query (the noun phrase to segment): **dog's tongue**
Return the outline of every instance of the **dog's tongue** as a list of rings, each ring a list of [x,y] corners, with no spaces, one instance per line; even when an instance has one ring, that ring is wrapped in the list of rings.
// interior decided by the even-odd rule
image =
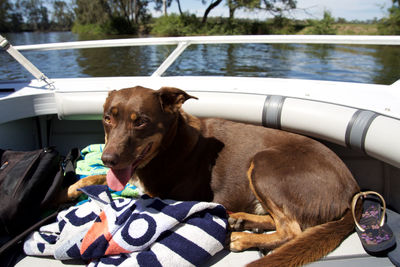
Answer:
[[[110,188],[115,191],[119,191],[123,190],[126,184],[127,184],[131,177],[131,167],[127,167],[129,168],[119,169],[121,170],[115,170],[109,169],[106,176],[107,183]]]

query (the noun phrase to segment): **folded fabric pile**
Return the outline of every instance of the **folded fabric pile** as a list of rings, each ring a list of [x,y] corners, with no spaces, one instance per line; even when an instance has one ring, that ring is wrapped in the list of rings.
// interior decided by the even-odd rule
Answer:
[[[97,175],[106,174],[108,170],[104,165],[101,159],[101,157],[105,144],[92,144],[81,150],[81,157],[77,162],[76,171],[76,175],[81,178],[92,175]]]
[[[201,202],[185,202],[152,198],[144,195],[137,199],[123,198],[113,200],[106,186],[91,186],[83,189],[86,194],[90,196],[89,201],[79,206],[75,206],[59,213],[56,223],[41,227],[38,231],[33,233],[24,243],[24,250],[26,254],[40,256],[53,256],[60,260],[77,258],[90,261],[89,266],[198,266],[222,249],[225,241],[227,221],[225,208],[215,203]]]

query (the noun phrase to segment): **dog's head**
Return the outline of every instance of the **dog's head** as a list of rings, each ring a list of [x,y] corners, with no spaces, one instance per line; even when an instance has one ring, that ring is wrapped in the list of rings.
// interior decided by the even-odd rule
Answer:
[[[187,100],[191,98],[196,98],[179,89],[170,87],[164,87],[156,91],[148,88],[138,86],[136,87],[111,91],[108,96],[104,105],[103,122],[106,144],[103,152],[102,159],[103,163],[111,169],[107,175],[107,182],[110,188],[117,190],[121,190],[133,175],[136,169],[144,166],[154,158],[165,143],[169,139],[175,134],[178,119],[181,106]]]

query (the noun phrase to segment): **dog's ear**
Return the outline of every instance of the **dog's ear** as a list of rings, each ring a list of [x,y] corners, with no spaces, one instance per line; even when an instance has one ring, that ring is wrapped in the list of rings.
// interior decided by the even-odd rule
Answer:
[[[167,112],[173,113],[178,111],[181,107],[183,103],[187,100],[191,98],[198,99],[197,97],[192,96],[188,94],[184,91],[177,88],[171,87],[163,87],[156,91],[156,92],[159,98],[159,100],[161,104],[162,109]]]

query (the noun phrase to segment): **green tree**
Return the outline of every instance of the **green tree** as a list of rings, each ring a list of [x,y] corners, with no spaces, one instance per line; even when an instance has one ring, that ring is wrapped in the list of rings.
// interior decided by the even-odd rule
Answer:
[[[149,15],[147,6],[148,6],[150,0],[90,0],[92,1],[84,0],[76,0],[76,8],[74,9],[76,17],[76,24],[74,25],[74,29],[87,29],[89,26],[97,32],[118,34],[119,33],[132,33],[136,32],[136,28],[140,25],[146,24],[149,20],[151,16]]]
[[[49,29],[50,25],[48,15],[48,10],[46,6],[45,8],[43,1],[39,0],[22,0],[16,3],[16,5],[20,7],[22,11],[22,14],[25,20],[25,22],[28,28],[35,31],[40,30],[45,30]]]
[[[134,20],[135,24],[143,24],[148,22],[150,18],[150,16],[148,12],[148,5],[150,1],[148,0],[135,0],[133,1],[134,13]]]
[[[258,0],[227,0],[227,5],[229,9],[229,18],[231,21],[234,17],[234,14],[236,10],[242,8],[251,9],[251,10],[259,7],[260,5],[260,1]]]
[[[8,0],[0,0],[0,32],[6,32],[10,30],[10,19],[9,14],[11,10],[11,6]]]
[[[234,19],[234,14],[236,10],[241,9],[255,10],[255,9],[268,12],[273,14],[282,16],[282,12],[296,8],[297,0],[226,0],[226,5],[229,9],[229,15],[230,19]],[[218,6],[224,0],[211,0],[210,4],[209,4],[204,13],[202,21],[203,24],[206,23],[209,14],[211,10]],[[202,0],[203,4],[207,4],[207,0]]]
[[[208,16],[212,9],[213,9],[219,5],[223,0],[211,0],[210,4],[208,6],[205,11],[202,19],[202,23],[205,24],[207,20]],[[202,3],[205,4],[206,2],[206,0],[202,0]]]
[[[347,23],[347,22],[345,18],[338,17],[340,18],[337,18],[337,23],[339,23],[343,24]]]
[[[313,23],[312,34],[327,35],[332,35],[336,34],[336,28],[334,27],[335,19],[334,19],[329,11],[325,10],[324,12],[323,19],[318,21],[314,21]]]
[[[163,11],[163,15],[166,16],[168,15],[167,9],[170,7],[173,1],[174,0],[154,0],[155,6],[155,10],[158,11]]]
[[[168,16],[163,16],[157,19],[153,25],[151,33],[158,36],[178,36],[198,34],[201,27],[200,23],[198,19],[195,15],[184,14],[183,15],[171,14]]]
[[[156,11],[160,11],[163,10],[163,14],[164,16],[168,15],[167,12],[167,10],[171,5],[174,0],[153,0],[155,4],[155,9]],[[185,15],[182,10],[180,0],[175,0],[175,1],[177,4],[180,15],[183,16]]]
[[[380,34],[391,35],[400,35],[400,0],[392,0],[392,6],[388,9],[389,13],[389,16],[381,20],[378,25],[378,29]]]
[[[119,17],[123,18],[130,24],[137,24],[147,22],[148,16],[148,5],[151,0],[110,0],[106,1],[108,5],[111,10],[111,17]]]
[[[57,0],[53,2],[53,6],[52,19],[53,28],[59,30],[70,30],[73,24],[75,17],[73,12],[72,7],[68,6],[64,1],[62,1]]]
[[[50,28],[49,13],[47,7],[41,5],[39,9],[39,30],[48,30]]]
[[[7,14],[0,16],[3,18],[8,22],[8,31],[13,32],[18,32],[23,30],[24,25],[24,21],[22,12],[19,3],[19,1],[15,1],[13,2],[9,1],[9,9]],[[5,0],[5,3],[7,3],[7,0]]]
[[[111,19],[111,11],[106,0],[93,0],[89,1],[85,0],[76,0],[76,6],[74,10],[77,22],[82,25],[93,24],[104,24]]]
[[[20,12],[11,12],[9,18],[10,16],[10,24],[9,31],[13,32],[17,32],[22,31],[23,26],[24,22],[22,15]]]

